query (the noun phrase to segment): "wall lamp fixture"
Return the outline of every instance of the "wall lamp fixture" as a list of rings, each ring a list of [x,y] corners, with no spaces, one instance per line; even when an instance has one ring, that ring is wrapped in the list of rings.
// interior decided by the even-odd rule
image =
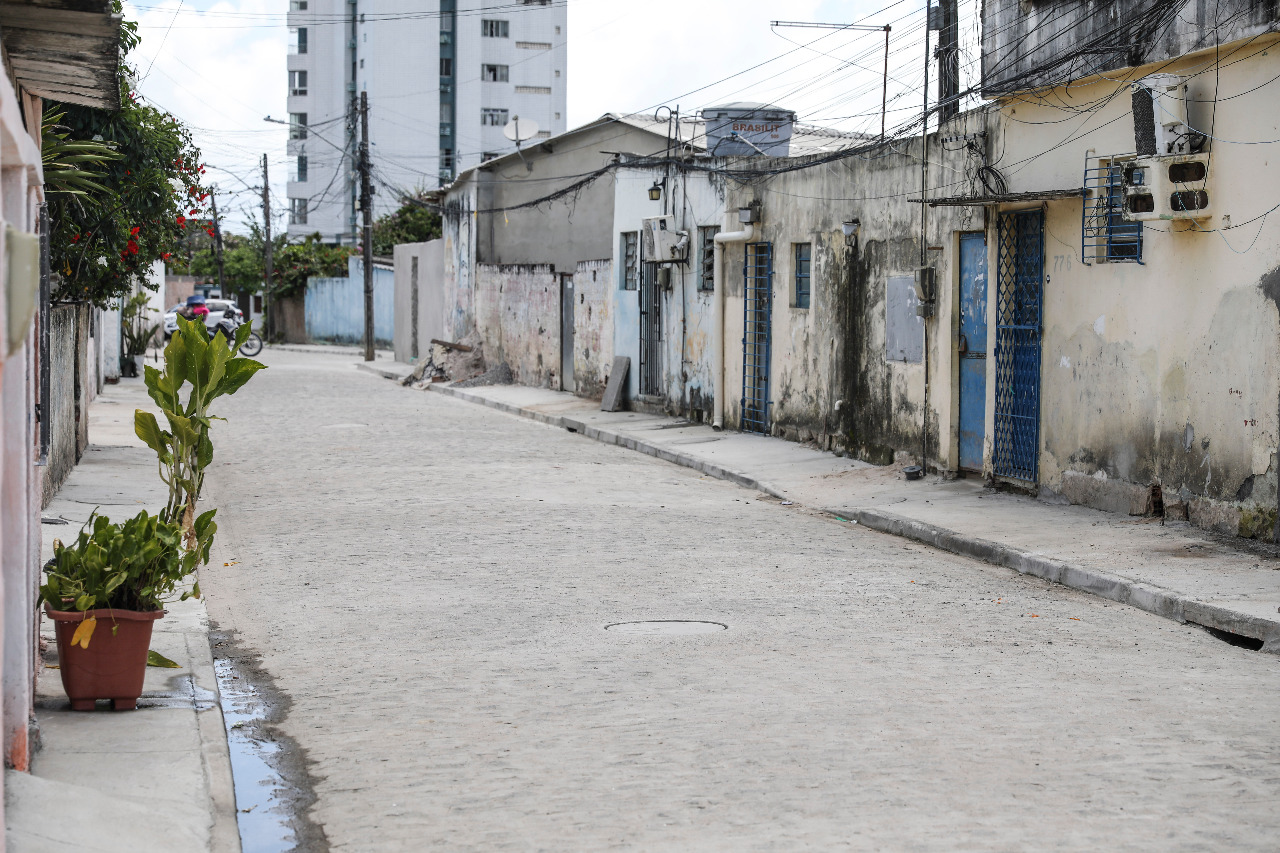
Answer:
[[[842,223],[842,231],[845,239],[846,245],[852,246],[857,239],[860,229],[860,219],[854,218]]]
[[[654,184],[648,189],[648,196],[651,201],[659,201],[662,197],[663,187],[659,181],[655,180]]]

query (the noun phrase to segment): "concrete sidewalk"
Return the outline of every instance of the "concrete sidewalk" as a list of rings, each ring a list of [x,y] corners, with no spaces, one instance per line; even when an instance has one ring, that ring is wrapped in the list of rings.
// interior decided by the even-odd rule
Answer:
[[[1160,519],[1120,516],[1077,506],[1058,505],[985,488],[981,480],[930,477],[914,482],[905,480],[898,466],[878,467],[780,439],[713,429],[673,418],[629,412],[601,413],[597,403],[567,393],[520,386],[497,386],[461,389],[440,383],[430,390],[580,433],[586,437],[632,449],[867,526],[1125,603],[1182,622],[1190,622],[1262,642],[1264,651],[1280,654],[1280,561],[1276,547],[1209,533],[1184,523],[1163,525]],[[373,372],[395,379],[407,372],[407,365],[379,365]]]
[[[151,648],[181,665],[178,669],[149,667],[137,711],[111,712],[102,704],[95,713],[71,712],[57,670],[57,650],[50,621],[43,619],[44,667],[37,682],[36,713],[43,747],[33,756],[31,773],[5,772],[6,846],[10,853],[84,850],[121,851],[240,851],[230,760],[208,635],[208,620],[203,601],[191,599],[167,606],[168,615],[155,624]],[[140,379],[127,379],[107,388],[89,408],[91,446],[43,515],[44,559],[51,557],[53,539],[73,540],[95,509],[116,521],[161,507],[165,497],[153,454],[132,432],[135,408],[153,408]]]

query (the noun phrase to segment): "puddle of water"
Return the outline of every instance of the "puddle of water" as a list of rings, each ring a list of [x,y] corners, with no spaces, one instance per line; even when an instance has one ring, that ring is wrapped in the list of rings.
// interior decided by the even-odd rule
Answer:
[[[289,823],[286,783],[272,765],[272,759],[280,752],[278,744],[258,737],[259,725],[265,722],[266,709],[258,693],[227,659],[215,658],[215,668],[221,694],[221,704],[228,737],[237,809],[237,818],[243,853],[287,853],[297,848],[297,838]]]
[[[606,625],[605,629],[615,633],[633,635],[689,635],[714,633],[726,630],[728,626],[722,623],[692,620],[651,620],[617,623]]]

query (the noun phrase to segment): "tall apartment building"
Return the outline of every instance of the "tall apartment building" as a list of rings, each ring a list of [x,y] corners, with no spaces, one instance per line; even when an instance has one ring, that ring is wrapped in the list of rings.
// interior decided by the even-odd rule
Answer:
[[[290,0],[288,76],[289,143],[289,234],[292,239],[319,232],[326,242],[352,243],[359,237],[359,179],[354,166],[360,131],[355,105],[362,90],[368,94],[375,218],[399,207],[398,194],[445,185],[461,170],[515,149],[502,130],[511,118],[533,119],[544,138],[566,130],[567,40],[567,0]]]

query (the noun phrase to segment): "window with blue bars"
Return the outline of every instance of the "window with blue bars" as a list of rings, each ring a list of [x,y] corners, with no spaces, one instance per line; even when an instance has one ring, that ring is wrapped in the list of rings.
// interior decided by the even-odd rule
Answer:
[[[1143,222],[1127,220],[1123,215],[1127,185],[1141,183],[1141,169],[1136,169],[1129,160],[1099,158],[1093,166],[1087,159],[1084,177],[1086,195],[1083,206],[1082,225],[1082,260],[1087,264],[1094,262],[1131,262],[1142,263]]]
[[[811,243],[794,243],[794,278],[795,282],[794,305],[797,308],[809,309],[810,305],[811,281]]]

